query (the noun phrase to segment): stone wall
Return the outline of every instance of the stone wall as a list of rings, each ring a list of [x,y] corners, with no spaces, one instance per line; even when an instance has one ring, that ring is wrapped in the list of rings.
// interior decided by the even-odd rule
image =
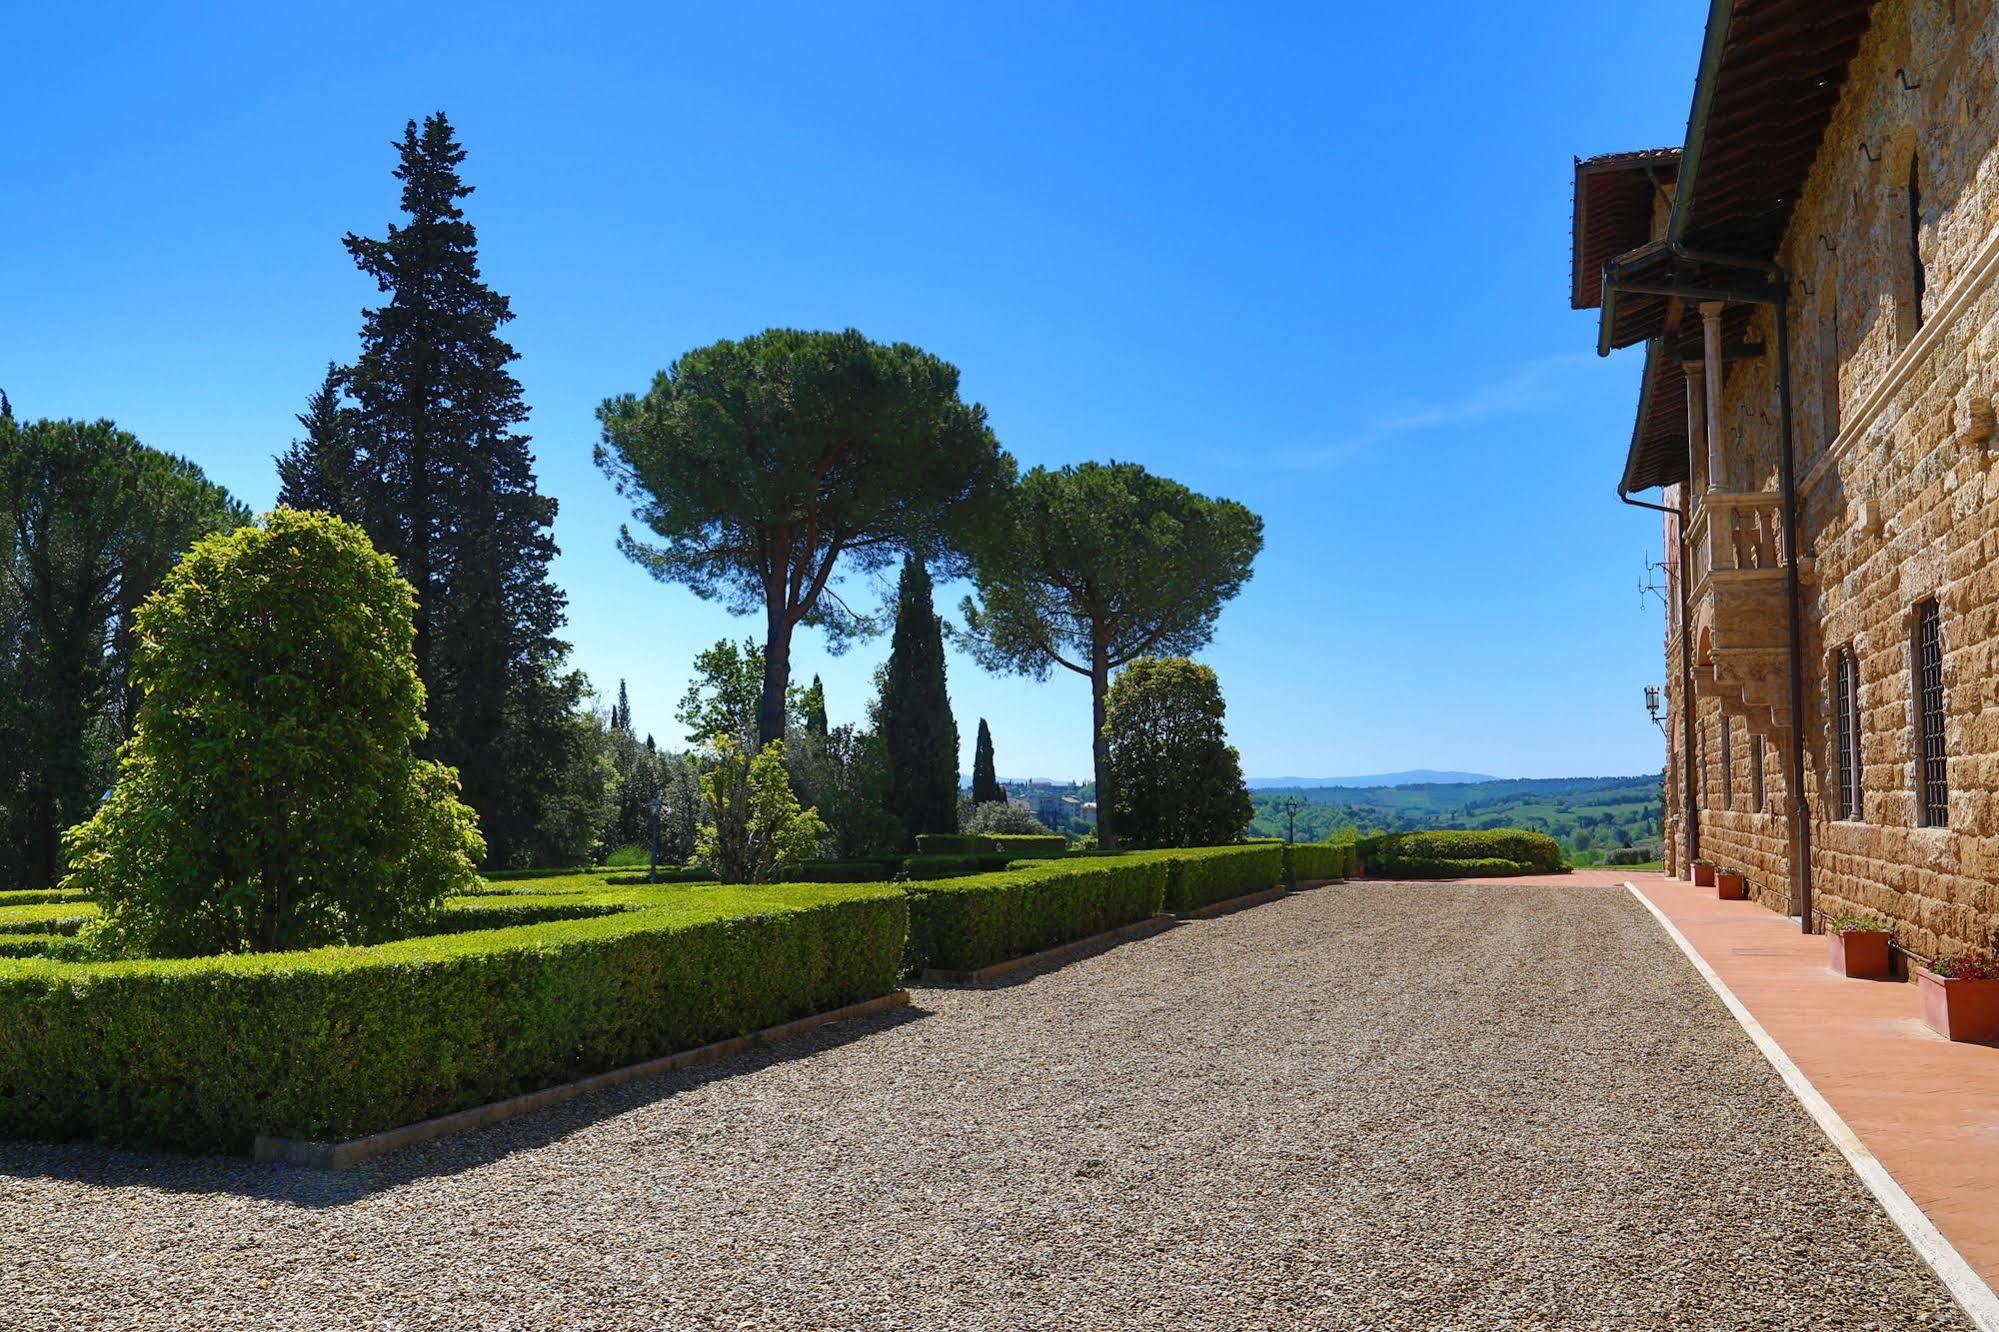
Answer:
[[[1779,257],[1792,274],[1793,428],[1801,475],[1801,550],[1811,561],[1805,584],[1807,800],[1811,811],[1817,905],[1822,916],[1864,911],[1896,921],[1898,943],[1925,955],[1999,945],[1999,545],[1999,441],[1980,441],[1977,426],[1999,386],[1999,0],[1891,0],[1879,4]],[[1766,745],[1766,811],[1752,810],[1745,727],[1734,726],[1734,800],[1721,800],[1716,699],[1698,699],[1703,852],[1749,873],[1760,901],[1780,910],[1791,900],[1782,752]],[[1920,827],[1912,673],[1913,608],[1930,597],[1941,607],[1950,787],[1948,828]],[[1779,423],[1773,354],[1731,364],[1714,438],[1724,447],[1730,489],[1777,489]],[[1830,659],[1850,647],[1859,667],[1864,799],[1859,819],[1835,819]],[[1919,178],[1921,254],[1926,283],[1919,321],[1908,234],[1910,163]],[[1773,348],[1776,328],[1766,312],[1757,329]]]

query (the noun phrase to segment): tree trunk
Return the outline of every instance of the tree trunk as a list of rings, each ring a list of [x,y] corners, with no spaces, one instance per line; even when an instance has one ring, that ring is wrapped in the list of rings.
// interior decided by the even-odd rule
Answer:
[[[758,712],[758,748],[785,737],[787,695],[790,669],[789,654],[792,626],[788,613],[783,608],[773,607],[767,612],[767,634],[764,657],[763,690]]]
[[[1111,807],[1111,793],[1109,783],[1109,748],[1105,733],[1106,699],[1109,682],[1109,667],[1106,649],[1101,645],[1092,647],[1091,674],[1093,724],[1093,759],[1097,812],[1098,845],[1100,850],[1116,850],[1118,843]]]

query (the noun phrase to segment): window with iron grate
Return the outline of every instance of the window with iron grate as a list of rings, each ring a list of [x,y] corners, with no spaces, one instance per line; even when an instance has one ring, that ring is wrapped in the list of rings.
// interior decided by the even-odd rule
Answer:
[[[1859,723],[1857,700],[1857,667],[1851,648],[1843,648],[1836,654],[1832,681],[1835,710],[1836,785],[1840,819],[1857,821],[1861,816],[1861,789]]]
[[[1921,820],[1923,827],[1944,827],[1948,825],[1948,791],[1945,728],[1945,707],[1939,606],[1933,599],[1917,606],[1915,618],[1915,650],[1918,751],[1917,758]]]
[[[1732,766],[1733,761],[1732,731],[1729,717],[1725,712],[1720,715],[1720,761],[1722,804],[1724,808],[1732,808],[1734,791]]]

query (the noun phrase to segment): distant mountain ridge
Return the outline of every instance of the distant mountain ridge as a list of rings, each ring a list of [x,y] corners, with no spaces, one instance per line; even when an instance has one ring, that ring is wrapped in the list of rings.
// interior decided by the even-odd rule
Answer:
[[[1351,788],[1388,787],[1427,784],[1461,784],[1490,782],[1502,779],[1485,774],[1421,769],[1392,773],[1356,776],[1313,778],[1286,777],[1246,779],[1246,786],[1253,790],[1286,788],[1301,789],[1342,787]]]

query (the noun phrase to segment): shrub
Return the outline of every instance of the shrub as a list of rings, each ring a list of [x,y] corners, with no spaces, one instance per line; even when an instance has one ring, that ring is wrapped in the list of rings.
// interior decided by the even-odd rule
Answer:
[[[1074,865],[1043,862],[1002,872],[913,886],[909,892],[911,969],[973,970],[1152,917],[1161,911],[1166,874],[1164,861],[1134,857],[1096,860]]]
[[[974,804],[963,824],[963,832],[974,834],[1023,835],[1049,835],[1050,830],[1026,809],[1002,799]]]
[[[1950,979],[1977,980],[1999,980],[1999,959],[1981,958],[1968,953],[1938,959],[1930,968],[1936,975]]]
[[[724,883],[765,883],[779,881],[787,867],[811,855],[828,831],[814,810],[801,811],[784,766],[784,743],[775,739],[751,756],[737,736],[719,734],[711,744],[710,763],[700,778],[705,820],[696,837],[696,861]]]
[[[1449,830],[1403,833],[1360,839],[1356,851],[1372,877],[1467,877],[1560,872],[1568,870],[1558,841],[1544,833],[1513,829]]]
[[[1280,843],[1191,848],[1131,853],[1133,858],[1158,859],[1169,868],[1164,893],[1165,909],[1184,914],[1232,898],[1272,888],[1284,879],[1284,853]]]
[[[1354,847],[1352,843],[1298,843],[1287,847],[1286,881],[1308,881],[1347,878],[1354,872]]]
[[[1050,833],[1001,835],[960,833],[919,835],[916,840],[918,855],[1003,855],[1009,858],[1055,858],[1067,853],[1067,841],[1062,836]]]
[[[127,956],[185,956],[392,939],[422,925],[446,896],[477,884],[472,864],[485,850],[450,769],[413,757],[410,744],[424,734],[423,695],[413,657],[413,592],[359,528],[327,514],[278,509],[252,525],[199,541],[137,614],[133,680],[146,691],[132,738],[121,750],[116,788],[95,816],[68,835],[72,872],[63,886],[87,892],[104,910],[97,946]]]
[[[889,992],[898,986],[909,913],[902,893],[884,886],[751,888],[713,886],[594,895],[627,906],[608,916],[411,939],[369,948],[77,964],[36,957],[0,963],[0,1137],[76,1138],[205,1150],[244,1151],[258,1133],[344,1139],[595,1073]]]
[[[1874,918],[1855,915],[1842,915],[1827,921],[1825,927],[1829,932],[1838,934],[1859,933],[1891,933],[1891,926]]]
[[[614,850],[605,858],[604,863],[607,867],[624,868],[649,865],[651,861],[651,847],[635,844],[627,844]]]
[[[1520,876],[1535,873],[1534,867],[1522,862],[1493,857],[1450,859],[1380,854],[1368,857],[1367,867],[1370,877],[1386,879],[1425,879]]]
[[[1215,671],[1186,658],[1139,658],[1126,665],[1106,695],[1104,731],[1108,752],[1107,780],[1112,802],[1112,825],[1120,838],[1135,847],[1203,847],[1234,842],[1248,828],[1254,813],[1242,776],[1238,752],[1226,742],[1223,701]]]

